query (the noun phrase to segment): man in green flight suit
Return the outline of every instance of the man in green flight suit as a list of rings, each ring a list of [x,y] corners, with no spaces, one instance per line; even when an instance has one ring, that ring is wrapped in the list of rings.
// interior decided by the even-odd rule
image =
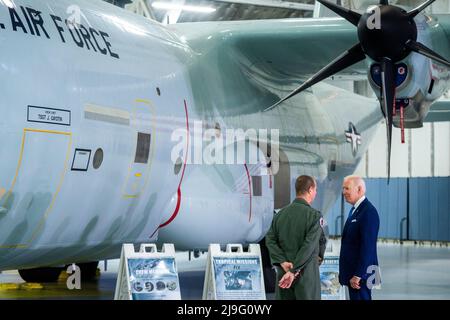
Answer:
[[[272,263],[277,269],[276,300],[321,300],[321,291],[319,267],[319,243],[322,233],[320,222],[321,214],[309,205],[314,201],[317,191],[317,187],[314,178],[303,175],[297,178],[295,186],[296,190],[296,198],[292,203],[281,210],[274,218],[270,229],[266,236],[266,243]]]

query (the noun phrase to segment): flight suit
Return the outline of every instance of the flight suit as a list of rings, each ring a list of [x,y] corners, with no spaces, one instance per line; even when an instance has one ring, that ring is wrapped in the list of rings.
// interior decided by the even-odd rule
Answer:
[[[266,243],[270,256],[272,264],[277,267],[276,298],[282,300],[308,300],[312,299],[316,300],[320,300],[321,294],[320,277],[318,261],[319,251],[319,240],[322,233],[322,229],[319,221],[321,216],[320,212],[314,209],[303,199],[297,198],[292,203],[281,210],[274,218],[271,227],[266,236]],[[294,271],[302,270],[301,276],[295,280],[290,289],[282,289],[278,287],[278,282],[285,273],[279,265],[285,261],[292,262]]]

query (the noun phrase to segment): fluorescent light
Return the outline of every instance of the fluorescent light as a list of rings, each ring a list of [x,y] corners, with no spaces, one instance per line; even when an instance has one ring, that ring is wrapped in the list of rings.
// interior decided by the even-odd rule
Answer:
[[[196,6],[186,5],[179,5],[171,3],[157,1],[152,3],[152,7],[156,9],[171,10],[178,10],[195,12],[204,13],[211,13],[216,11],[216,9],[215,8],[207,7]]]
[[[10,0],[0,0],[0,2],[7,6],[7,7],[11,8],[15,8],[15,4]]]

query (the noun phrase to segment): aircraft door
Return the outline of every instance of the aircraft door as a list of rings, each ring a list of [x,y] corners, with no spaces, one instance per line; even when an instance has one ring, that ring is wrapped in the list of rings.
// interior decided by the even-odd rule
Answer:
[[[0,242],[3,248],[26,247],[33,243],[38,236],[45,230],[45,223],[51,213],[60,191],[69,166],[72,141],[72,135],[68,132],[32,129],[24,129],[20,149],[16,170],[10,186],[1,199],[0,204],[4,211],[1,218],[3,230],[8,230],[12,232],[0,235]]]

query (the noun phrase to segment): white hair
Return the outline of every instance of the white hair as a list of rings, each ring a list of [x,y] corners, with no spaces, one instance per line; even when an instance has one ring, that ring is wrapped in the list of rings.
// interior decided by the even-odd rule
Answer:
[[[354,187],[361,187],[362,189],[363,194],[365,194],[366,190],[366,186],[364,181],[362,177],[355,175],[349,175],[344,178],[344,181],[350,180],[352,183]]]

